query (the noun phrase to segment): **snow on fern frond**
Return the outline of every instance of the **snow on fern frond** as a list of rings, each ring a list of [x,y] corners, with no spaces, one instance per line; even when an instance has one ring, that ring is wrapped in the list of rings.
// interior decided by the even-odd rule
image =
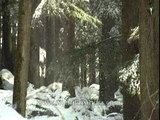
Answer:
[[[97,103],[92,103],[91,108],[91,109],[94,113],[96,115],[102,115],[104,111],[108,110],[107,109],[107,106],[102,102],[95,102]]]
[[[97,101],[99,98],[99,85],[95,84],[93,84],[89,87],[83,87],[81,90],[81,88],[77,86],[76,88],[75,86],[75,94],[77,98],[84,98],[88,100],[90,100]]]
[[[89,99],[89,93],[90,95],[89,90],[89,88],[85,87],[81,89],[78,85],[76,88],[75,86],[75,93],[76,97],[80,98],[84,98]]]

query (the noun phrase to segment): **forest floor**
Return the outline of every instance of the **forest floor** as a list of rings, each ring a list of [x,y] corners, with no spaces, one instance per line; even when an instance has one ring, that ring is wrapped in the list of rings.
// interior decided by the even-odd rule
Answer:
[[[26,101],[27,105],[26,110],[26,118],[24,119],[31,120],[123,120],[123,96],[120,92],[120,87],[114,94],[114,100],[112,100],[104,104],[104,103],[99,101],[99,85],[97,84],[92,84],[91,86],[82,88],[79,87],[75,87],[75,97],[71,97],[69,92],[67,91],[62,91],[62,83],[53,83],[51,84],[47,87],[43,86],[37,89],[36,90],[32,84],[28,83],[27,96]],[[0,71],[0,77],[4,79],[5,80],[11,77],[10,82],[4,82],[5,84],[6,90],[4,90],[0,89],[0,120],[10,120],[10,118],[15,118],[15,120],[23,120],[24,118],[19,115],[11,106],[12,106],[13,82],[14,77],[9,71],[5,69],[4,71],[4,69]],[[135,94],[135,92],[139,94],[140,88],[139,74],[138,70],[139,66],[139,55],[136,55],[135,57],[127,67],[125,67],[119,71],[120,73],[119,79],[124,85],[128,79],[129,77],[131,83],[127,83],[129,87],[132,91],[129,91],[133,94]]]
[[[81,89],[80,87],[76,87],[75,90],[76,97],[70,97],[70,95],[68,91],[62,91],[62,84],[60,83],[54,83],[46,87],[42,87],[38,89],[34,89],[34,86],[30,83],[27,92],[27,102],[26,115],[26,119],[31,120],[123,120],[123,116],[122,111],[123,102],[121,100],[117,100],[111,101],[105,104],[101,102],[98,101],[99,95],[99,85],[95,84],[93,84],[89,87],[85,87]],[[10,118],[14,118],[17,120],[22,120],[25,118],[22,118],[12,107],[11,109],[12,103],[12,95],[13,91],[11,90],[0,90],[0,120],[10,120]]]

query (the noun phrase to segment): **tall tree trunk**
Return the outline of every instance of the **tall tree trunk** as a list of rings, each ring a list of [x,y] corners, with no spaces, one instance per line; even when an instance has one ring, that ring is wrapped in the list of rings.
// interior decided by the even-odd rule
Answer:
[[[139,8],[139,4],[138,0],[122,0],[122,38],[121,42],[122,52],[122,61],[123,63],[127,61],[129,61],[134,58],[135,54],[138,53],[137,47],[136,49],[135,46],[137,46],[133,44],[129,44],[127,41],[127,38],[128,40],[130,34],[130,30],[135,27],[138,26],[139,14],[138,12]],[[131,14],[132,13],[134,14]]]
[[[31,14],[31,1],[33,0],[20,0],[19,3],[19,18],[18,35],[18,40],[16,62],[15,79],[14,86],[13,103],[16,107],[16,109],[21,115],[25,116],[26,104],[26,100],[27,86],[28,76],[29,62],[30,40],[30,32]]]
[[[73,63],[71,63],[73,59],[73,55],[71,53],[73,52],[70,52],[74,49],[75,41],[75,19],[71,17],[70,16],[68,20],[66,20],[66,21],[64,29],[65,33],[64,48],[65,57],[64,60],[64,75],[66,79],[64,79],[63,90],[69,90],[69,91],[72,96],[76,95],[74,93],[74,88],[75,84],[73,70]]]
[[[11,61],[13,61],[9,64],[13,64],[13,71],[12,71],[14,74],[15,64],[16,51],[17,47],[17,41],[18,27],[18,15],[14,16],[11,16],[11,39],[12,49],[12,53],[11,57],[12,57]],[[16,5],[19,3],[14,3]],[[14,17],[15,20],[13,20]]]
[[[56,23],[56,18],[54,17],[46,17],[46,32],[45,30],[46,36],[45,34],[46,40],[46,67],[47,69],[46,74],[45,85],[49,85],[47,84],[52,83],[50,82],[55,80],[53,80],[54,78],[54,74],[53,69],[54,69],[53,67],[55,66],[51,66],[51,64],[53,61],[53,59],[55,55],[55,50],[54,52],[55,46],[55,41],[56,35],[55,33],[56,25],[55,21]]]
[[[14,65],[13,60],[13,51],[11,35],[11,28],[10,13],[9,4],[9,0],[3,0],[2,3],[2,13],[3,19],[2,26],[3,24],[2,31],[3,31],[2,34],[2,40],[3,38],[2,47],[2,57],[5,68],[6,68],[12,72],[13,74],[13,69]]]
[[[96,79],[95,66],[96,68],[95,63],[95,58],[96,60],[95,51],[94,49],[93,52],[90,53],[89,58],[89,85],[94,84],[92,83],[96,83],[96,80],[94,79]]]
[[[114,59],[116,56],[114,54],[114,50],[117,48],[114,48],[114,40],[108,39],[110,37],[109,33],[111,29],[115,24],[114,18],[113,20],[109,15],[107,18],[103,17],[102,20],[103,24],[102,29],[102,40],[107,40],[104,43],[99,46],[100,65],[100,96],[100,100],[104,102],[105,103],[110,100],[113,99],[115,90],[118,89],[115,87],[116,83],[116,79],[113,79],[113,77],[111,77],[111,74],[114,69],[116,66]]]
[[[0,40],[2,37],[2,9],[0,8],[1,12],[0,10]],[[2,66],[2,41],[0,41],[0,67],[3,67]],[[2,6],[0,3],[0,7]],[[1,68],[1,69],[2,69],[3,68]]]
[[[127,40],[128,39],[130,34],[130,30],[135,27],[138,26],[139,14],[138,9],[139,11],[139,0],[122,0],[122,38],[121,42],[122,52],[122,63],[125,64],[129,61],[133,59],[134,57],[138,52],[137,45],[133,43],[131,44],[128,43]],[[141,119],[140,118],[139,109],[140,109],[140,105],[139,98],[137,94],[135,95],[130,95],[132,94],[128,92],[127,87],[124,87],[123,94],[124,97],[123,102],[124,120],[132,120],[133,118],[137,120]]]
[[[81,85],[82,87],[86,87],[87,85],[87,80],[86,82],[87,74],[87,70],[86,65],[87,59],[86,61],[86,56],[85,54],[82,58],[81,56]]]
[[[39,69],[39,46],[41,39],[44,39],[43,35],[43,31],[44,32],[42,27],[34,27],[36,28],[31,28],[31,32],[32,30],[31,35],[30,50],[30,54],[29,69],[29,82],[31,83],[37,88],[43,85],[39,84],[42,82],[40,82]]]
[[[143,120],[159,120],[159,0],[153,0],[155,1],[147,0],[141,0],[140,9],[140,71],[141,91],[141,100]],[[153,10],[153,11],[150,10],[154,9]]]
[[[35,25],[37,27],[31,28],[31,33],[30,37],[31,35],[30,50],[30,54],[29,69],[29,82],[33,84],[36,88],[38,88],[43,85],[41,85],[41,80],[39,74],[39,46],[41,39],[44,39],[44,33],[43,29],[44,31],[43,27],[39,26],[38,27]],[[32,15],[34,14],[37,7],[41,1],[42,0],[37,0],[35,1],[36,0],[32,1],[32,7],[31,11]]]
[[[51,16],[53,17],[48,17],[46,20],[46,68],[47,66],[46,77],[45,84],[47,85],[55,81],[55,72],[58,72],[54,69],[56,69],[56,64],[59,64],[55,62],[59,62],[57,60],[59,46],[58,42],[59,38],[59,34],[60,26],[59,18],[55,16]]]

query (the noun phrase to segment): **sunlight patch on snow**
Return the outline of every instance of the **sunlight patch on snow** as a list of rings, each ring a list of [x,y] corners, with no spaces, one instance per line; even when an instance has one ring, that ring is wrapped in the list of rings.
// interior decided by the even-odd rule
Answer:
[[[46,50],[41,47],[39,47],[39,61],[43,63],[45,62],[46,56]]]
[[[39,62],[43,64],[40,64],[39,67],[39,73],[40,77],[44,77],[45,79],[46,73],[46,64],[45,66],[46,58],[46,50],[44,48],[40,47],[39,48]]]

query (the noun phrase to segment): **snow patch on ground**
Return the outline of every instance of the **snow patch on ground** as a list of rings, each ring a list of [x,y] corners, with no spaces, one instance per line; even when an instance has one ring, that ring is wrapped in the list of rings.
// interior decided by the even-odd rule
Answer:
[[[0,112],[0,120],[27,120],[24,118],[19,114],[12,108],[6,105],[2,102],[0,100],[0,109],[1,107]]]
[[[75,88],[75,92],[76,96],[74,97],[70,97],[70,93],[67,91],[62,91],[62,84],[60,83],[54,83],[46,87],[42,86],[42,87],[38,89],[34,89],[34,86],[31,84],[28,85],[27,98],[27,108],[26,112],[27,116],[26,116],[28,120],[123,120],[122,108],[123,104],[122,101],[110,101],[107,105],[103,103],[98,101],[99,95],[99,85],[95,84],[90,86],[91,87],[86,87],[82,88],[78,87]],[[0,90],[0,95],[1,93],[0,99],[2,102],[7,104],[11,106],[12,102],[12,94],[13,94],[11,90]],[[14,111],[14,112],[10,114],[14,114],[13,118],[15,117],[16,120],[20,120],[25,118],[21,117],[16,115],[19,114],[15,112],[15,110],[10,107],[3,104],[0,107],[9,108],[10,111]],[[0,120],[6,120],[1,118],[5,118],[6,117],[2,115],[7,113],[7,109],[0,109],[0,116]],[[121,91],[117,90],[119,94],[119,92]],[[9,120],[10,118],[5,119]],[[7,115],[5,116],[11,117]]]

